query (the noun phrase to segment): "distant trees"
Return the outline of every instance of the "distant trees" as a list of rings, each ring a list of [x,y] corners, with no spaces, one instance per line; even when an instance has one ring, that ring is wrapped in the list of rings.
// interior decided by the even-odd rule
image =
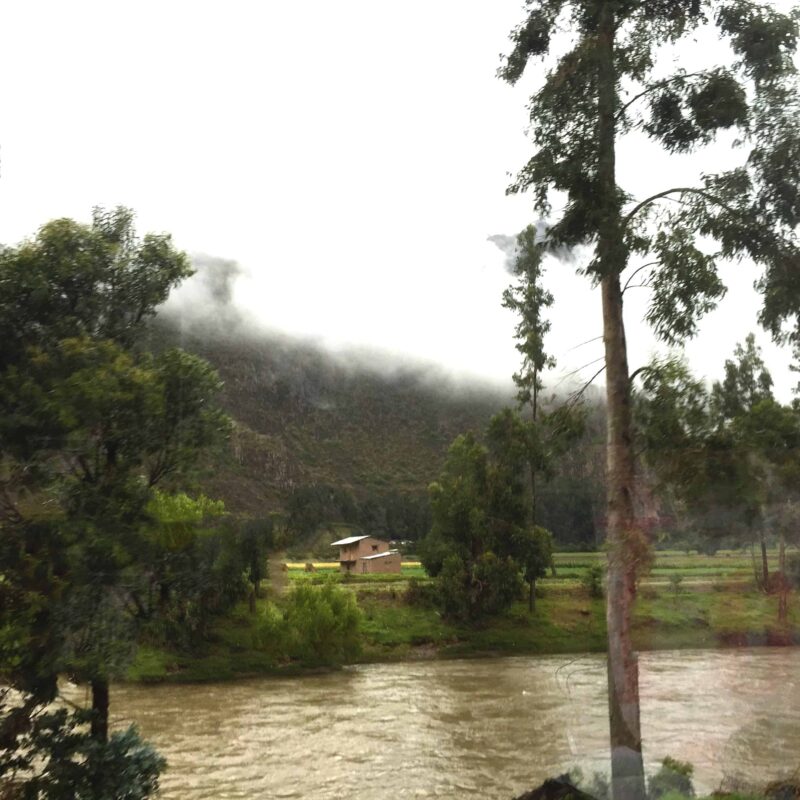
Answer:
[[[797,42],[796,18],[750,0],[535,0],[527,4],[524,21],[511,33],[512,49],[501,65],[500,77],[515,85],[531,60],[552,58],[530,102],[534,153],[508,191],[533,190],[536,210],[549,217],[556,202],[563,212],[547,232],[548,247],[592,246],[595,253],[584,269],[602,296],[608,421],[607,536],[609,551],[607,611],[612,787],[615,800],[642,800],[645,790],[639,711],[638,667],[631,637],[631,619],[646,540],[636,513],[637,477],[633,440],[631,391],[622,298],[634,275],[651,288],[651,304],[646,318],[660,339],[672,345],[696,334],[698,320],[726,291],[716,268],[721,259],[748,259],[763,269],[759,284],[765,302],[761,321],[778,337],[787,319],[795,324],[800,304],[797,281],[792,279],[799,255],[795,231],[800,219],[800,128],[793,56]],[[733,129],[747,147],[741,167],[671,186],[657,187],[645,197],[635,199],[618,183],[617,164],[625,134],[642,131],[668,154],[686,153],[713,142],[721,132]],[[684,67],[665,74],[662,53],[683,43],[702,28],[731,45],[732,63],[713,63],[690,73]],[[800,329],[789,335],[800,340]]]
[[[0,569],[0,666],[4,682],[18,691],[21,701],[0,721],[0,750],[18,751],[37,729],[37,720],[57,694],[57,676],[61,671],[92,685],[92,710],[88,717],[96,753],[120,746],[108,738],[109,681],[123,670],[136,645],[136,619],[144,613],[143,591],[167,545],[152,534],[158,523],[156,485],[173,488],[180,473],[190,467],[199,451],[227,434],[227,419],[213,403],[220,384],[213,370],[202,360],[176,349],[153,356],[139,346],[143,326],[173,287],[192,272],[184,255],[174,250],[168,236],[135,237],[132,212],[120,208],[110,212],[96,210],[90,226],[62,219],[46,224],[32,240],[0,252]]]
[[[787,535],[796,540],[798,477],[800,473],[800,409],[778,403],[772,393],[772,380],[751,333],[724,366],[725,377],[708,391],[702,382],[692,377],[684,363],[675,360],[655,364],[646,374],[637,408],[637,418],[646,457],[665,487],[677,495],[693,525],[707,538],[736,537],[743,543],[758,544],[760,551],[760,582],[765,591],[771,587],[766,538],[771,532],[781,543],[783,552]],[[781,555],[780,573],[786,572]]]

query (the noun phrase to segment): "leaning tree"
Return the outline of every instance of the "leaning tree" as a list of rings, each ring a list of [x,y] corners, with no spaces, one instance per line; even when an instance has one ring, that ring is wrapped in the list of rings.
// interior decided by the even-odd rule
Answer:
[[[590,246],[594,253],[584,271],[601,292],[607,404],[608,671],[613,793],[616,800],[645,796],[639,711],[638,666],[631,639],[631,615],[636,593],[636,576],[649,546],[634,512],[637,483],[631,423],[631,387],[623,315],[623,278],[636,272],[651,289],[647,319],[660,340],[674,345],[696,334],[698,321],[726,292],[717,267],[723,259],[746,260],[759,267],[757,282],[763,297],[762,321],[775,337],[800,338],[796,325],[800,286],[795,228],[800,220],[800,121],[793,55],[797,40],[797,14],[781,14],[770,5],[744,0],[526,0],[526,19],[511,33],[513,47],[501,66],[500,77],[515,85],[531,59],[545,60],[543,77],[531,100],[531,130],[536,151],[509,188],[512,193],[532,189],[538,212],[552,218],[554,201],[564,208],[547,232],[547,243],[554,247]],[[663,187],[646,197],[634,198],[617,180],[617,159],[628,134],[644,133],[663,147],[664,159],[712,144],[721,132],[732,129],[743,146],[740,166],[714,175],[699,171],[695,182]],[[724,64],[717,59],[719,48],[706,48],[707,64],[698,69],[666,69],[691,38],[705,35],[718,37],[724,44]]]

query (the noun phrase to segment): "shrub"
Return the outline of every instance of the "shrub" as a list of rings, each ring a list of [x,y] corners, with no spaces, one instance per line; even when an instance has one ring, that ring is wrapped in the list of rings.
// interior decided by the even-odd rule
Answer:
[[[307,666],[335,666],[352,660],[360,651],[360,627],[362,615],[357,606],[354,595],[329,581],[321,586],[298,584],[289,595],[285,615],[289,655]]]
[[[596,563],[589,567],[581,578],[581,584],[588,593],[591,598],[599,599],[604,596],[603,582],[604,574],[603,565]]]
[[[648,800],[658,800],[668,794],[677,794],[683,797],[694,797],[695,793],[691,778],[693,774],[693,766],[686,762],[679,761],[667,756],[663,761],[660,769],[648,782]]]
[[[587,779],[580,767],[573,767],[568,774],[568,782],[577,788],[582,792],[589,795],[596,800],[611,800],[611,791],[608,776],[601,772],[594,772],[589,780]]]
[[[408,580],[408,585],[404,595],[404,601],[409,605],[428,608],[434,605],[436,600],[436,586],[430,582],[422,581],[415,577]]]
[[[437,601],[446,616],[458,619],[465,619],[469,617],[471,605],[469,594],[470,577],[464,562],[458,555],[453,554],[445,558],[438,574],[436,587]]]
[[[493,553],[489,552],[480,556],[475,565],[473,573],[473,585],[477,590],[477,594],[479,605],[479,614],[496,615],[509,608],[520,595],[522,588],[522,582],[517,564],[510,558],[501,559]]]
[[[16,748],[0,752],[0,775],[10,778],[19,794],[15,796],[40,800],[72,800],[83,798],[95,800],[143,800],[158,794],[159,776],[166,762],[147,742],[141,739],[135,727],[113,733],[107,742],[94,739],[86,728],[92,713],[84,710],[69,713],[65,708],[36,715],[30,730],[20,739]]]
[[[509,608],[520,595],[522,585],[518,565],[510,558],[503,559],[488,551],[469,566],[459,555],[450,555],[444,561],[436,583],[438,602],[445,616],[464,621],[475,621],[483,616],[496,615]]]
[[[259,618],[256,623],[253,638],[254,647],[268,654],[273,663],[277,664],[288,659],[288,625],[284,615],[272,602],[267,602],[264,607]]]

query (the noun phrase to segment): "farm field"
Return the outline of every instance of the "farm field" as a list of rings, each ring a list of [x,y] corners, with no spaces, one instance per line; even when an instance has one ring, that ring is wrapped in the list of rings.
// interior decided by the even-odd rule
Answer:
[[[724,550],[712,556],[693,552],[688,554],[683,551],[657,551],[652,569],[642,580],[643,585],[654,584],[671,584],[671,579],[680,578],[681,585],[696,583],[710,584],[717,582],[731,583],[751,582],[753,577],[753,560],[749,551],[736,551]],[[346,577],[340,573],[338,562],[286,562],[287,570],[290,581],[319,579],[323,576],[328,576],[335,580],[356,585],[368,583],[374,586],[382,583],[395,585],[413,578],[424,580],[428,577],[420,562],[413,555],[403,562],[401,575],[354,575]],[[604,564],[605,554],[598,552],[568,552],[554,554],[556,574],[541,580],[541,588],[580,584],[581,579],[593,564]],[[768,555],[772,567],[777,568],[777,551],[770,551]],[[306,563],[313,563],[314,572],[306,572]]]
[[[448,622],[423,598],[431,581],[415,558],[404,563],[402,574],[342,575],[333,562],[318,562],[313,572],[305,572],[305,563],[293,562],[287,568],[286,592],[305,581],[316,585],[331,580],[353,592],[362,615],[359,663],[522,654],[602,652],[606,647],[605,600],[591,596],[580,580],[589,568],[604,557],[598,553],[561,553],[556,558],[557,577],[544,579],[537,584],[536,609],[532,614],[521,600],[503,615],[471,627]],[[672,552],[658,553],[651,575],[643,580],[634,616],[634,639],[641,650],[731,647],[797,643],[800,639],[800,599],[790,597],[788,622],[784,627],[777,624],[777,598],[755,589],[750,553],[725,552],[712,556]],[[245,603],[215,625],[202,652],[182,653],[143,647],[128,676],[131,680],[158,681],[222,680],[260,674],[284,674],[304,671],[290,664],[275,665],[259,644],[259,628],[268,602],[281,606],[281,596],[270,592],[266,584],[255,614],[250,614]],[[777,552],[770,552],[770,563],[777,567]]]

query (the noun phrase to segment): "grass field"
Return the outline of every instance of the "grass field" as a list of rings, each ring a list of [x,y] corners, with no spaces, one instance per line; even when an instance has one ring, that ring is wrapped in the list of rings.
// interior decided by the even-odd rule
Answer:
[[[401,574],[344,576],[330,562],[318,564],[316,572],[306,572],[304,563],[293,563],[288,567],[289,586],[304,581],[319,583],[331,579],[354,593],[362,614],[362,662],[395,661],[428,657],[459,657],[604,651],[606,644],[604,599],[590,598],[579,580],[591,565],[603,560],[602,554],[567,553],[556,556],[557,577],[544,579],[538,584],[536,610],[530,614],[524,601],[517,603],[507,614],[473,627],[454,624],[442,618],[434,608],[409,603],[407,592],[412,577],[422,586],[429,581],[418,562],[406,561]],[[658,553],[652,573],[641,584],[634,617],[634,638],[639,649],[704,648],[798,643],[800,639],[800,598],[790,598],[788,625],[777,626],[777,599],[755,589],[750,553],[722,553],[713,556],[668,552]],[[256,644],[259,613],[251,615],[244,604],[215,625],[203,650],[189,654],[142,647],[128,677],[133,680],[221,680],[257,674],[297,672],[291,665],[277,668]],[[770,553],[770,560],[776,567],[777,553]],[[680,583],[669,579],[680,575]]]
[[[658,551],[652,570],[642,581],[642,585],[671,585],[671,579],[679,577],[682,585],[697,583],[707,584],[751,582],[753,577],[752,555],[748,552],[738,551],[720,551],[714,556],[676,551]],[[413,558],[403,562],[402,573],[398,575],[356,575],[344,576],[340,573],[338,562],[313,562],[314,572],[305,572],[306,562],[290,562],[286,564],[290,581],[307,580],[319,582],[325,575],[336,581],[356,585],[365,583],[375,586],[382,584],[395,585],[413,577],[424,581],[426,573],[418,560]],[[579,585],[582,577],[593,564],[606,562],[604,554],[596,553],[557,553],[554,558],[556,574],[541,580],[542,588]],[[777,568],[777,552],[771,552],[770,560]]]

